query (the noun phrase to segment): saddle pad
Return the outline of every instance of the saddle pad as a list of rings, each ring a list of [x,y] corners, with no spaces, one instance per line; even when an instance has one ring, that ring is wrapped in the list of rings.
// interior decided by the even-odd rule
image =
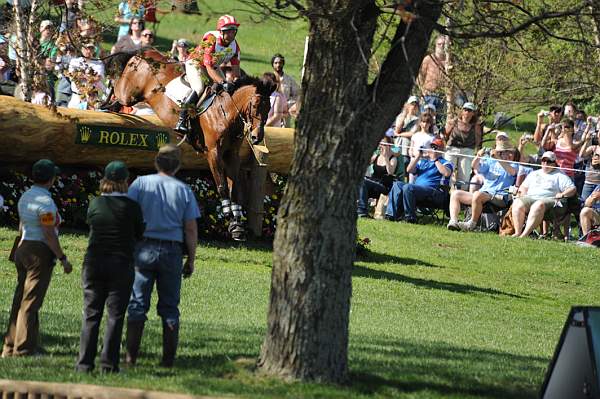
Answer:
[[[165,88],[165,94],[179,106],[184,102],[187,97],[188,97],[192,90],[182,79],[182,77],[177,77],[168,83]]]

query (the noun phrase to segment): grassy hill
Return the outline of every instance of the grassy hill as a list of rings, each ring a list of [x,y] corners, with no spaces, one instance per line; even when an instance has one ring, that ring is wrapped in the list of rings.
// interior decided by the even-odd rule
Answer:
[[[536,396],[568,311],[572,305],[598,304],[600,300],[600,270],[596,267],[598,251],[558,242],[510,239],[490,234],[449,232],[437,225],[418,226],[383,221],[359,220],[359,234],[371,238],[370,253],[358,259],[354,268],[349,350],[351,383],[343,387],[312,384],[286,383],[253,375],[252,369],[265,333],[272,255],[269,243],[257,242],[242,246],[212,242],[202,243],[198,252],[197,273],[183,284],[181,345],[177,365],[173,370],[157,369],[160,353],[160,323],[153,306],[142,346],[143,355],[139,367],[125,370],[121,375],[81,375],[73,372],[78,349],[82,304],[80,281],[81,262],[86,244],[86,236],[68,235],[62,238],[68,255],[74,260],[75,272],[66,276],[57,268],[41,313],[42,341],[50,356],[32,359],[1,359],[0,375],[4,378],[92,383],[212,395],[240,395],[244,397],[279,397],[532,398]],[[16,278],[14,266],[6,260],[15,231],[0,229],[0,328],[5,328]]]

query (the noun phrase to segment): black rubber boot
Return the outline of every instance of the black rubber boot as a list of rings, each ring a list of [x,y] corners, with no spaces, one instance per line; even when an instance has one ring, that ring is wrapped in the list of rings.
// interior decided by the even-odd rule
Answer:
[[[161,362],[160,366],[169,368],[173,367],[174,362],[178,345],[179,325],[171,325],[163,321],[163,353]]]
[[[136,364],[144,328],[145,322],[143,321],[128,321],[127,325],[126,340],[126,356],[125,363],[132,366]]]
[[[185,102],[181,105],[181,109],[178,121],[174,129],[176,131],[182,134],[187,134],[191,131],[188,126],[188,116],[189,108],[195,106],[199,98],[198,94],[193,90],[192,91],[184,101]]]

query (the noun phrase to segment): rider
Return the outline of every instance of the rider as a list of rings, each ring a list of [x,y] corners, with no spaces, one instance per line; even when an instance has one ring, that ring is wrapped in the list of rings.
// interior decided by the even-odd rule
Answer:
[[[197,103],[207,84],[213,83],[212,90],[218,93],[224,90],[231,94],[234,89],[234,84],[226,82],[224,74],[220,67],[230,62],[234,79],[240,78],[240,48],[235,38],[239,24],[233,16],[224,15],[219,18],[216,31],[210,31],[204,34],[202,42],[190,55],[185,65],[188,81],[193,89],[182,105],[180,115],[175,130],[183,134],[190,133],[187,124],[188,112],[189,108]]]

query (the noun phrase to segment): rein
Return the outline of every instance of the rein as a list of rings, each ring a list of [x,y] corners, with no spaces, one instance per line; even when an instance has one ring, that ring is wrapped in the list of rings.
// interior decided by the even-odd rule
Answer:
[[[244,134],[251,132],[252,128],[252,122],[251,120],[249,121],[245,119],[240,109],[236,103],[232,95],[229,95],[230,99],[237,111],[238,115],[244,126]],[[260,119],[252,115],[252,103],[250,100],[250,118],[253,119]],[[251,97],[258,96],[262,96],[259,94],[255,94]],[[223,112],[225,112],[224,109]]]

